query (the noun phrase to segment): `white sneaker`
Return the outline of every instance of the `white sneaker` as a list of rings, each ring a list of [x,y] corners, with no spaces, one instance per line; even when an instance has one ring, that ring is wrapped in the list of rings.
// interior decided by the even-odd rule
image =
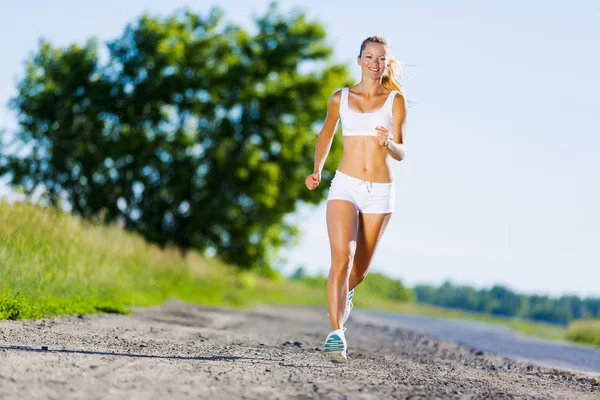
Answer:
[[[324,350],[326,354],[330,359],[334,363],[343,363],[347,362],[347,345],[344,333],[345,328],[341,328],[331,332],[327,337],[324,344]]]
[[[354,294],[354,289],[350,291],[349,292],[345,310],[343,323],[345,324],[348,318],[353,307],[352,299]]]

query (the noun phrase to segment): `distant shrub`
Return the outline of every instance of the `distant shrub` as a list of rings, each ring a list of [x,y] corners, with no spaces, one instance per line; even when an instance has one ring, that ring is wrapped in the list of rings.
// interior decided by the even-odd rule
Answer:
[[[370,273],[363,282],[360,287],[361,292],[366,292],[370,295],[383,299],[404,302],[412,301],[413,297],[412,291],[408,288],[404,286],[401,280],[390,278],[380,273]]]
[[[567,333],[566,337],[569,340],[582,343],[586,343],[595,345],[600,346],[600,320],[580,320],[578,321],[574,321],[569,324]]]

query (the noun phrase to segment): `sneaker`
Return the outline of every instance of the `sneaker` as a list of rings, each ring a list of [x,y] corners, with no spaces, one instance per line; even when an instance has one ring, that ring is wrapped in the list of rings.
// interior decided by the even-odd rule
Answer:
[[[345,363],[347,360],[347,345],[344,334],[345,328],[341,328],[331,332],[327,337],[324,344],[324,350],[326,354],[330,359],[334,363]]]
[[[343,323],[345,324],[348,318],[353,307],[352,299],[354,294],[354,289],[349,292],[345,310]]]

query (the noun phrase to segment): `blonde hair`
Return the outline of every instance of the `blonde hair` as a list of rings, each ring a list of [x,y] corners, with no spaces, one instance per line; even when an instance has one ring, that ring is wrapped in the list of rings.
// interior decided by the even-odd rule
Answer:
[[[402,64],[395,58],[391,54],[391,45],[387,40],[380,36],[371,36],[364,40],[361,45],[359,55],[359,59],[362,55],[362,53],[368,43],[376,43],[384,45],[390,52],[389,65],[386,74],[382,79],[382,83],[385,88],[391,91],[397,91],[403,94],[402,85],[401,87],[400,81],[402,78]]]

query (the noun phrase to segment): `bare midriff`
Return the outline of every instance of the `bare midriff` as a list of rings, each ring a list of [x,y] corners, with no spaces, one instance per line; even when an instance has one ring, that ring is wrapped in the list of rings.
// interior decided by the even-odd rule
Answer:
[[[393,176],[391,170],[391,158],[388,154],[386,147],[380,145],[377,137],[371,136],[344,136],[343,141],[344,151],[342,159],[337,169],[341,172],[359,179],[376,183],[389,183],[393,181]]]

